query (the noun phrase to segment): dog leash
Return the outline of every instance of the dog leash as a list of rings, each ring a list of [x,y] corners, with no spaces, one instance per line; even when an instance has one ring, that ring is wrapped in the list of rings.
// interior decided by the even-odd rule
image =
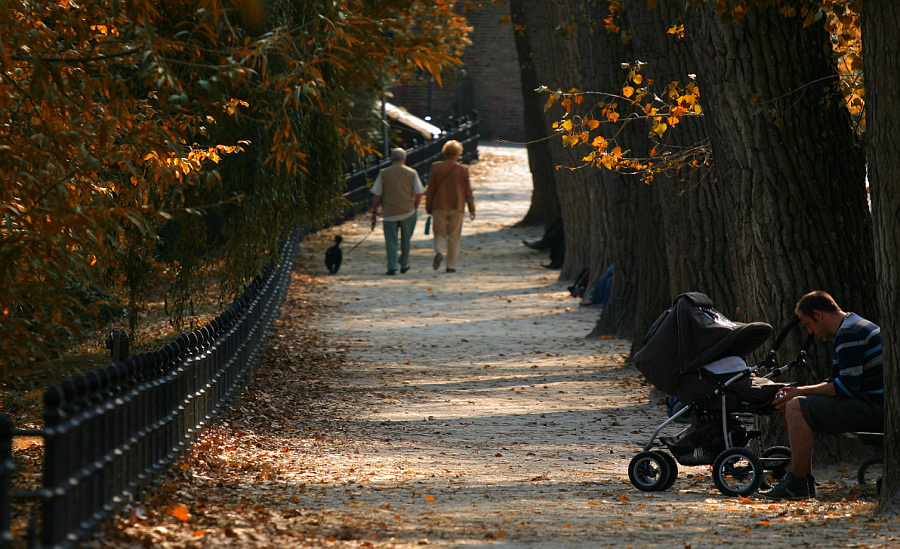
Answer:
[[[354,250],[357,247],[364,241],[366,240],[366,238],[374,232],[376,225],[376,220],[372,220],[370,233],[368,233],[358,242],[346,252],[348,254]]]

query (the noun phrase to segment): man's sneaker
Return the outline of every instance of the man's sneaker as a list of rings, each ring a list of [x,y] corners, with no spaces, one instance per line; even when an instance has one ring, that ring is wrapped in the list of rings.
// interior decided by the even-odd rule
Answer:
[[[433,269],[436,270],[439,268],[443,259],[443,255],[441,252],[437,252],[434,257],[433,262]]]
[[[813,497],[810,492],[810,484],[815,482],[809,477],[795,477],[792,473],[788,472],[782,481],[772,489],[766,492],[761,492],[760,495],[770,499],[781,500],[798,500]]]

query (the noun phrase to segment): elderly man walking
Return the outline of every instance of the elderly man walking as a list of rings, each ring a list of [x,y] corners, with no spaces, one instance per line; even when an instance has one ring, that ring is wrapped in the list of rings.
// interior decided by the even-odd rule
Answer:
[[[425,191],[417,172],[405,165],[406,153],[403,148],[393,148],[390,154],[391,165],[381,170],[376,178],[372,190],[374,197],[372,216],[373,225],[376,219],[379,206],[383,206],[383,223],[387,260],[387,275],[395,275],[399,267],[400,273],[406,273],[410,268],[410,243],[417,219],[417,210]],[[398,231],[400,235],[398,246]],[[398,260],[398,247],[400,255]]]

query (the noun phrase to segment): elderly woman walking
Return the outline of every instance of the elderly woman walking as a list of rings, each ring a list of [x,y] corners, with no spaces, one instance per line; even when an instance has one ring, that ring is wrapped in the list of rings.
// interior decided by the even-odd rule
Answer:
[[[433,218],[435,256],[433,262],[433,267],[436,271],[440,266],[446,252],[446,272],[455,273],[465,206],[468,206],[470,219],[475,220],[475,204],[467,167],[458,163],[458,159],[463,149],[461,144],[455,140],[450,140],[441,148],[446,160],[436,162],[432,165],[426,187],[426,210]]]

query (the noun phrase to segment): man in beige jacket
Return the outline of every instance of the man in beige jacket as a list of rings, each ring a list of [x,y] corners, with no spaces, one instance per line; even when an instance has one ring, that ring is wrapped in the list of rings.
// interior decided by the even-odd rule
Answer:
[[[393,148],[390,154],[391,165],[381,170],[376,178],[372,190],[374,197],[372,216],[373,224],[377,218],[378,207],[383,205],[383,227],[387,258],[387,275],[395,275],[399,266],[400,273],[406,273],[410,268],[410,243],[417,219],[417,210],[425,190],[416,171],[406,166],[406,151],[401,148]],[[398,230],[400,234],[399,243],[400,256],[398,261]]]
[[[426,194],[426,211],[433,216],[433,223],[435,255],[432,266],[437,271],[443,259],[445,250],[447,259],[446,272],[455,273],[465,206],[468,206],[470,219],[475,220],[475,203],[469,177],[468,167],[458,163],[458,159],[463,149],[461,144],[455,140],[450,140],[443,146],[442,151],[446,159],[433,164],[430,171]]]

